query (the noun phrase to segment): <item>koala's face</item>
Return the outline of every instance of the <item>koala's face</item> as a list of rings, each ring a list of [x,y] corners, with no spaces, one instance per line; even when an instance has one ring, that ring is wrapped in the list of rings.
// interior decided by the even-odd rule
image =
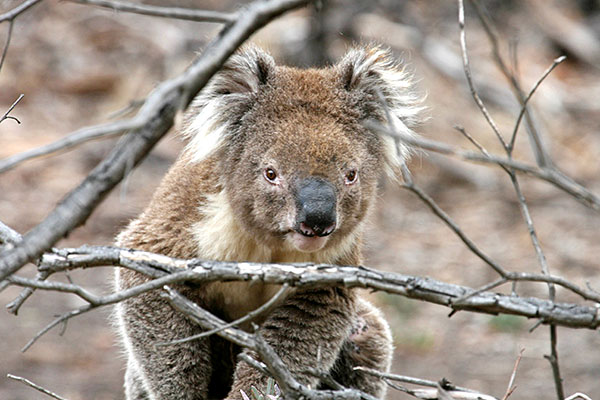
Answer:
[[[399,153],[391,140],[365,129],[364,121],[369,118],[385,121],[385,111],[375,91],[380,91],[393,104],[399,97],[390,98],[390,88],[374,65],[378,61],[392,68],[386,55],[377,50],[358,50],[353,58],[349,56],[335,67],[316,70],[301,70],[276,66],[270,57],[255,50],[236,56],[213,85],[213,95],[229,107],[223,107],[221,112],[228,113],[227,119],[221,115],[215,123],[223,130],[216,139],[222,185],[227,193],[230,204],[243,228],[274,248],[313,252],[337,245],[356,230],[367,214],[374,199],[379,178],[402,161],[402,148]]]

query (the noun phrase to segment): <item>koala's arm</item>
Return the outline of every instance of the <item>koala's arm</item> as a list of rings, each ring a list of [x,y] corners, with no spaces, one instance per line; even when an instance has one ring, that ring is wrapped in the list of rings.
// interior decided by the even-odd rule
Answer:
[[[285,364],[296,380],[302,384],[315,388],[319,386],[319,379],[307,371],[308,367],[327,373],[334,367],[346,340],[350,337],[356,317],[357,296],[354,289],[335,288],[319,288],[298,290],[269,314],[258,330],[267,343],[272,347]],[[266,388],[267,377],[242,361],[237,364],[234,380],[228,399],[241,399],[240,389],[248,394],[251,386],[261,389]],[[353,251],[346,257],[337,262],[341,265],[359,265],[361,260],[358,241]],[[254,358],[259,358],[255,353],[246,350]]]
[[[393,350],[391,333],[387,323],[378,309],[364,299],[359,298],[356,304],[357,317],[349,337],[344,343],[337,360],[331,371],[331,377],[338,383],[345,387],[355,388],[378,398],[384,398],[387,386],[383,380],[363,372],[353,369],[358,366],[388,373],[391,365]]]
[[[222,370],[211,356],[217,338],[205,338],[177,345],[159,346],[155,344],[186,337],[201,332],[201,328],[188,320],[184,315],[173,309],[161,295],[160,290],[155,290],[130,299],[118,305],[115,311],[116,321],[127,358],[125,389],[127,400],[138,399],[199,399],[214,398],[211,391],[210,382],[219,380],[212,375],[226,376],[233,373]],[[187,182],[180,183],[181,179],[177,171],[182,166],[180,162],[173,167],[157,191],[150,207],[127,227],[118,237],[117,242],[119,246],[139,249],[181,258],[191,258],[195,256],[195,246],[184,234],[187,230],[185,214],[189,218],[194,217],[195,207],[202,200],[197,197],[200,190]],[[122,290],[146,282],[149,278],[122,267],[115,272],[115,289]],[[185,295],[205,307],[197,291],[183,285],[175,287]],[[223,347],[222,355],[224,359],[229,348]],[[213,369],[220,369],[220,374],[213,374]],[[229,381],[220,386],[228,387]],[[219,396],[226,396],[226,391]]]
[[[200,330],[180,313],[176,311],[161,297],[157,290],[128,300],[118,305],[116,312],[117,322],[127,355],[127,367],[125,377],[125,391],[127,400],[142,399],[189,399],[206,398],[209,389],[208,385],[212,372],[210,354],[210,343],[208,338],[177,345],[156,347],[157,343],[170,341],[198,333]],[[121,289],[142,283],[146,278],[131,271],[121,270],[117,282]]]
[[[343,288],[317,288],[297,291],[282,304],[272,311],[259,329],[260,334],[279,356],[297,381],[314,389],[319,385],[319,379],[307,372],[307,368],[317,368],[327,372],[333,367],[345,341],[350,335],[355,314],[355,294],[351,290]],[[236,369],[233,386],[227,399],[241,399],[240,389],[248,394],[251,386],[263,389],[266,385],[267,377],[243,362],[239,362]],[[256,354],[247,351],[252,357],[257,358]]]

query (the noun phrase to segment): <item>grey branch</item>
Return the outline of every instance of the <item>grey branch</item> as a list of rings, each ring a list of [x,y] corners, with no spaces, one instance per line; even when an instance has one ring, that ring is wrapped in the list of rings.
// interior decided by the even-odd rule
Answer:
[[[0,259],[0,281],[20,269],[24,264],[38,257],[60,239],[85,221],[96,207],[104,198],[124,177],[127,172],[143,158],[172,126],[176,112],[187,107],[194,97],[233,52],[254,32],[276,17],[287,11],[307,4],[309,0],[271,0],[250,4],[233,24],[227,26],[208,46],[200,56],[182,75],[161,84],[146,100],[134,120],[143,121],[141,126],[131,130],[106,158],[52,211],[48,217],[24,236],[22,241],[14,248],[4,253]]]
[[[102,0],[69,0],[75,3],[93,5],[117,11],[133,13],[151,16],[202,22],[225,23],[230,23],[236,20],[238,14],[232,13],[226,13],[209,10],[204,10],[175,7],[167,7],[116,1]]]
[[[22,13],[28,9],[41,1],[42,0],[27,0],[22,3],[11,10],[3,14],[0,14],[0,23],[7,21],[11,21]]]
[[[489,154],[487,155],[472,151],[468,151],[448,144],[427,139],[407,136],[395,131],[389,127],[373,121],[366,121],[365,125],[374,131],[389,135],[411,146],[449,156],[453,156],[465,161],[496,165],[512,169],[516,171],[545,181],[551,184],[572,196],[580,202],[590,208],[600,211],[600,197],[553,168],[533,166],[513,159]]]
[[[462,60],[466,78],[472,95],[477,105],[504,148],[508,147],[498,128],[481,99],[474,85],[471,75],[470,65],[467,50],[466,41],[465,24],[463,0],[458,0],[458,10],[459,12],[458,17],[460,33],[460,41],[462,53]]]
[[[597,329],[600,324],[598,307],[556,302],[534,298],[527,298],[487,292],[478,292],[471,288],[438,281],[434,279],[373,270],[368,268],[330,265],[298,264],[291,265],[285,264],[238,263],[200,260],[181,260],[142,251],[103,247],[88,246],[78,249],[61,250],[63,255],[53,254],[43,256],[39,271],[65,271],[70,269],[108,265],[120,265],[148,275],[156,279],[123,291],[104,296],[95,295],[75,285],[66,283],[37,281],[14,276],[7,280],[14,285],[72,293],[79,296],[94,306],[113,304],[146,291],[158,289],[165,285],[188,281],[193,282],[230,281],[258,281],[274,284],[287,284],[292,287],[338,286],[365,288],[382,291],[445,306],[457,311],[464,310],[493,314],[504,313],[539,319],[544,323],[577,328]],[[600,303],[600,295],[577,286],[563,278],[538,274],[509,272],[506,281],[523,281],[553,283],[573,291],[588,300]]]
[[[9,115],[10,113],[16,106],[21,100],[24,96],[24,94],[20,94],[18,98],[15,101],[4,114],[1,118],[0,116],[0,122],[1,122],[7,119],[11,119],[15,121],[20,124],[20,121],[15,117]],[[0,69],[1,69],[9,42],[8,43],[8,39],[7,42],[3,52],[2,57],[0,60]],[[10,24],[9,35],[12,29],[12,20]]]
[[[0,70],[1,70],[5,60],[9,45],[11,40],[13,27],[14,23],[14,19],[9,21],[9,26],[8,28],[6,41],[2,53],[0,57]],[[17,119],[13,117],[19,124],[21,122],[17,120]],[[0,122],[4,119],[7,119],[3,118]],[[6,117],[7,113],[5,116]]]
[[[509,82],[514,95],[522,107],[525,111],[526,125],[529,136],[531,147],[536,159],[538,165],[542,167],[552,168],[553,164],[551,159],[543,145],[542,140],[535,123],[532,114],[528,108],[525,99],[525,95],[515,73],[511,72],[504,61],[499,49],[499,40],[491,23],[484,12],[480,3],[476,0],[470,0],[474,6],[479,19],[482,24],[490,42],[492,49],[492,54],[497,65],[506,78]],[[512,145],[510,149],[512,152]]]
[[[7,378],[15,380],[23,383],[30,387],[34,388],[34,389],[51,397],[58,400],[66,400],[66,399],[44,388],[25,378],[18,376],[13,375],[11,374],[7,374]]]

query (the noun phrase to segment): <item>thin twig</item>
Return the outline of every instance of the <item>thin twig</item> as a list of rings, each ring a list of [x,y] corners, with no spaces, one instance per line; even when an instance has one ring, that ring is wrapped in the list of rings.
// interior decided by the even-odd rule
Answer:
[[[504,157],[493,155],[486,156],[477,152],[467,151],[457,147],[443,143],[427,139],[408,136],[394,130],[393,127],[385,126],[380,123],[369,120],[365,122],[365,126],[377,132],[389,135],[413,147],[435,152],[449,156],[454,156],[464,161],[497,165],[504,168],[510,168],[516,171],[545,181],[564,191],[589,208],[600,211],[600,197],[553,168],[542,168]]]
[[[534,85],[528,94],[523,101],[520,112],[517,118],[513,131],[508,149],[509,154],[512,154],[514,147],[517,134],[519,127],[523,117],[527,110],[527,105],[529,101],[532,97],[535,92],[540,85],[551,72],[561,63],[566,59],[566,56],[560,56],[553,61],[552,65],[548,68],[546,70]]]
[[[458,131],[465,137],[478,149],[479,149],[482,154],[489,157],[490,155],[488,151],[471,135],[466,131],[464,127],[457,125],[456,124],[453,128]]]
[[[279,302],[283,297],[289,293],[289,285],[284,284],[277,293],[264,304],[240,318],[219,327],[199,334],[168,342],[163,342],[155,344],[155,346],[165,346],[179,344],[195,340],[215,334],[224,329],[237,326],[243,323],[254,319],[268,310],[275,304]]]
[[[564,399],[565,400],[575,400],[579,399],[584,400],[592,400],[592,398],[587,395],[583,393],[578,392]]]
[[[66,400],[66,399],[44,388],[25,378],[18,376],[13,375],[11,374],[7,374],[7,378],[15,380],[21,382],[34,389],[55,399],[60,400]]]
[[[520,105],[523,106],[525,96],[520,84],[515,73],[510,71],[500,53],[498,41],[498,37],[481,4],[476,0],[471,0],[471,4],[474,6],[479,19],[487,35],[492,47],[492,53],[499,68],[509,82],[513,92]],[[531,114],[527,108],[525,115],[531,146],[536,159],[537,164],[541,167],[546,168],[553,168],[553,162],[545,149],[536,125]]]
[[[509,396],[513,393],[516,388],[516,386],[514,386],[514,382],[516,377],[516,373],[519,365],[522,358],[523,353],[525,349],[523,347],[519,352],[519,354],[515,362],[507,388],[507,389],[504,396],[503,396],[501,400],[507,400]]]
[[[172,7],[156,6],[144,4],[138,4],[120,1],[100,0],[68,0],[75,3],[86,4],[110,9],[116,11],[126,12],[152,16],[201,22],[224,23],[230,23],[235,21],[238,15],[234,13],[227,13],[209,10],[203,10],[188,8]]]
[[[381,379],[385,381],[390,387],[422,399],[426,398],[431,399],[435,398],[440,399],[448,398],[453,399],[488,400],[497,400],[493,396],[487,395],[471,389],[457,386],[451,384],[443,378],[443,383],[417,378],[381,372],[376,370],[359,366],[353,370],[361,371]],[[389,381],[400,382],[434,388],[434,390],[410,389],[395,384]],[[440,396],[440,392],[442,393],[446,392],[448,397],[444,397]]]
[[[10,156],[0,160],[0,174],[14,168],[26,161],[59,152],[67,150],[86,142],[103,138],[109,138],[129,130],[137,130],[142,128],[147,122],[147,118],[138,116],[134,118],[96,125],[80,129],[57,141]]]
[[[465,22],[464,15],[464,9],[463,0],[458,0],[458,21],[460,32],[460,41],[463,65],[467,82],[469,86],[471,94],[482,113],[504,148],[506,149],[507,145],[498,128],[478,94],[476,90],[472,79],[469,61],[466,44]]]
[[[511,159],[518,130],[521,120],[527,109],[527,103],[541,83],[558,64],[563,61],[566,57],[558,57],[536,83],[526,98],[524,98],[515,76],[508,71],[499,53],[496,37],[492,32],[480,9],[478,8],[479,17],[484,23],[489,37],[493,38],[493,51],[501,68],[510,79],[522,105],[521,111],[516,121],[509,145],[507,146],[493,124],[490,124],[506,151],[508,158]],[[520,209],[528,230],[543,275],[550,275],[545,255],[541,247],[526,200],[521,189],[518,179],[513,168],[504,168],[508,174],[517,196]],[[561,378],[556,343],[556,326],[550,323],[551,349],[551,355],[546,357],[550,362],[553,373],[558,400],[564,399],[564,391]],[[471,84],[466,51],[466,42],[464,38],[464,8],[462,0],[458,0],[459,8],[459,25],[461,32],[461,47],[463,55],[465,74],[477,103],[478,93]],[[550,301],[555,302],[555,288],[552,283],[548,283]],[[546,157],[542,158],[538,157],[538,165],[550,165]],[[535,142],[539,145],[536,147],[540,154],[545,156],[541,143]],[[487,110],[478,103],[482,112],[489,122]]]
[[[494,281],[480,287],[472,292],[460,297],[453,301],[453,304],[460,304],[461,302],[481,293],[488,291],[497,287],[509,281],[507,277],[501,277]]]
[[[0,57],[0,72],[4,63],[5,59],[11,39],[14,22],[14,20],[10,20],[9,23],[5,45],[3,49],[2,54]]]
[[[16,121],[16,122],[20,124],[21,123],[16,117],[10,116],[9,115],[9,114],[16,106],[21,100],[24,96],[24,94],[20,94],[18,98],[15,101],[4,114],[0,119],[0,123],[1,122],[7,119],[11,119]],[[0,69],[1,67],[1,62],[0,64]]]

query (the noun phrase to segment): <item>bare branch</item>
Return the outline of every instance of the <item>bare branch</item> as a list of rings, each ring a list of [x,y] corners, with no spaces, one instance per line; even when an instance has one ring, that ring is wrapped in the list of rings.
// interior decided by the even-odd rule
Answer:
[[[506,150],[507,145],[499,130],[475,89],[472,78],[466,44],[465,22],[464,15],[464,9],[463,0],[458,0],[458,17],[460,33],[460,40],[463,64],[466,78],[472,95],[477,105],[499,140]]]
[[[0,70],[2,69],[8,49],[12,35],[14,20],[10,20],[9,23],[5,45],[3,49],[2,54],[0,57]],[[18,120],[13,117],[16,121],[20,123]],[[6,119],[4,117],[0,122],[4,119]],[[5,116],[6,117],[6,113]]]
[[[514,129],[512,134],[510,143],[508,147],[509,153],[513,151],[518,130],[523,117],[527,110],[527,105],[529,101],[532,97],[535,92],[540,85],[551,72],[561,63],[566,59],[566,56],[562,56],[555,59],[550,67],[546,69],[546,70],[534,85],[531,90],[527,96],[523,101],[520,112],[517,118]]]
[[[523,163],[516,160],[494,155],[486,155],[471,151],[467,151],[460,148],[443,143],[422,138],[412,137],[402,134],[389,127],[373,121],[366,121],[365,125],[374,131],[389,135],[413,147],[435,152],[445,155],[454,156],[465,161],[489,164],[494,164],[503,167],[514,169],[514,170],[545,181],[553,185],[569,194],[586,206],[595,210],[600,210],[600,197],[553,168],[541,168]]]
[[[20,94],[16,101],[13,103],[0,119],[0,123],[5,120],[7,119],[11,119],[15,121],[20,124],[21,123],[16,117],[10,116],[9,115],[10,113],[16,106],[21,100],[24,96],[24,94]],[[2,63],[4,58],[1,59],[3,60],[0,60],[0,68],[1,70]],[[5,53],[4,52],[2,56],[3,57]],[[11,27],[12,25],[12,20],[11,22]],[[5,52],[6,50],[7,46],[6,48],[5,46]],[[2,172],[1,169],[0,172]],[[8,42],[7,45],[8,47]]]
[[[243,323],[254,319],[267,311],[282,298],[289,293],[289,286],[285,283],[277,293],[264,304],[240,318],[219,327],[199,334],[184,338],[163,343],[157,343],[155,346],[175,345],[195,340],[215,334],[224,329],[237,326]]]
[[[492,48],[492,53],[495,61],[501,71],[509,82],[512,90],[521,107],[526,108],[525,115],[530,142],[537,164],[541,167],[550,168],[554,167],[552,161],[544,147],[540,136],[531,114],[527,108],[525,102],[525,96],[517,77],[507,66],[500,53],[497,35],[491,23],[484,12],[480,3],[476,0],[471,0],[471,4],[473,4],[479,19],[490,41]]]
[[[15,380],[23,383],[30,387],[34,388],[34,389],[55,399],[60,400],[66,400],[66,399],[44,388],[25,378],[18,376],[13,375],[11,374],[7,374],[7,378]]]
[[[226,23],[231,23],[235,21],[238,15],[234,13],[226,13],[209,10],[204,10],[175,7],[166,7],[117,1],[101,0],[68,0],[75,3],[91,5],[110,9],[116,11],[126,12],[152,16],[201,22]]]
[[[550,340],[551,354],[543,356],[549,361],[551,365],[557,398],[561,400],[565,398],[564,392],[563,381],[560,372],[558,353],[557,346],[557,326],[552,324],[550,327]]]
[[[21,153],[10,156],[0,160],[0,174],[13,168],[26,161],[69,149],[86,142],[102,138],[106,138],[121,134],[125,131],[130,130],[139,130],[148,122],[146,117],[140,118],[138,114],[135,118],[108,123],[100,124],[95,126],[82,128],[63,138],[49,144],[25,151]]]
[[[507,271],[488,256],[475,245],[470,238],[467,237],[460,228],[445,211],[440,208],[434,200],[410,179],[409,175],[403,170],[405,183],[402,186],[407,189],[416,194],[422,201],[426,203],[435,214],[446,223],[451,230],[456,234],[471,251],[503,277],[507,276]]]
[[[42,0],[27,0],[22,3],[8,12],[4,13],[5,14],[0,14],[0,23],[7,21],[11,21],[19,15],[28,9],[41,1]]]
[[[71,248],[67,256],[51,255],[56,261],[56,271],[82,267],[100,266],[103,257],[106,265],[120,265],[157,278],[135,287],[105,296],[82,294],[95,307],[112,304],[168,284],[185,282],[240,281],[257,281],[273,284],[288,284],[293,287],[340,286],[367,288],[439,304],[457,310],[465,310],[491,314],[504,313],[539,319],[544,323],[579,328],[597,329],[600,324],[598,308],[566,303],[560,303],[534,298],[526,298],[486,292],[476,294],[458,302],[456,300],[472,293],[474,289],[426,278],[379,271],[361,267],[348,267],[332,265],[239,263],[199,260],[181,260],[141,251],[87,246],[78,252]],[[508,280],[552,283],[560,285],[580,295],[585,299],[600,303],[600,294],[581,288],[560,277],[511,272],[506,275]],[[55,282],[42,282],[19,278],[10,280],[14,284],[48,290],[61,290],[80,295],[81,291],[71,284],[61,284],[57,286]],[[48,265],[42,266],[42,271],[50,269]],[[92,264],[86,264],[85,260],[93,260]]]
[[[18,243],[22,240],[22,236],[18,232],[6,225],[0,221],[0,243],[10,244],[14,245]]]
[[[590,397],[583,393],[581,393],[577,392],[579,393],[574,393],[574,394],[564,399],[567,400],[577,400],[579,399],[584,400],[592,400],[591,397]]]
[[[514,382],[516,375],[517,370],[519,365],[522,358],[523,353],[525,349],[523,347],[519,352],[519,354],[516,361],[509,381],[507,389],[504,396],[503,396],[501,400],[507,400],[509,396],[513,393],[516,388],[516,386],[514,386]]]
[[[368,374],[379,378],[383,378],[388,379],[394,381],[406,383],[433,388],[438,388],[439,382],[432,381],[423,379],[388,373],[385,373],[365,367],[359,366],[354,368],[354,370],[362,371]],[[474,390],[458,386],[453,385],[449,382],[445,381],[443,386],[445,390],[454,391],[465,392],[477,394],[484,396],[486,396]],[[492,398],[489,395],[488,398]]]

